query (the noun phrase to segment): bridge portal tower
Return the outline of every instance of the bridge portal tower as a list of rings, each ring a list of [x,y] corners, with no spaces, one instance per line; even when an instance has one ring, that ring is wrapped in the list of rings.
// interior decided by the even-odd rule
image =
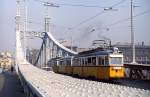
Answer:
[[[16,0],[17,4],[17,11],[15,19],[16,19],[16,33],[17,31],[16,36],[17,38],[17,33],[20,33],[18,34],[20,38],[21,43],[22,45],[23,43],[22,48],[24,52],[24,58],[26,58],[26,39],[27,25],[27,0]]]

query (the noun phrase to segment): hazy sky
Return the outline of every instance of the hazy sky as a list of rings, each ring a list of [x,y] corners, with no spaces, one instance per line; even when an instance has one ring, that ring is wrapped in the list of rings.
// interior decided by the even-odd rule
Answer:
[[[58,39],[63,38],[67,38],[67,40],[71,40],[71,38],[73,39],[73,43],[81,47],[89,47],[94,39],[101,39],[105,37],[111,39],[113,43],[120,42],[130,42],[130,22],[127,18],[131,17],[130,16],[130,0],[76,0],[49,0],[52,2],[59,5],[60,6],[59,8],[55,8],[49,7],[49,15],[51,18],[51,33]],[[15,48],[15,24],[16,4],[16,0],[1,0],[0,3],[0,51],[13,51]],[[139,6],[134,8],[134,15],[139,15],[135,17],[134,18],[134,24],[135,40],[136,42],[140,42],[144,41],[146,45],[150,45],[150,5],[150,0],[133,0],[135,6]],[[28,30],[41,31],[43,31],[43,29],[45,10],[46,9],[41,2],[38,2],[38,0],[27,0],[28,10],[28,20],[31,21],[28,25]],[[113,6],[114,4],[113,10],[111,11],[104,11],[104,7],[108,7]],[[94,16],[98,14],[98,13],[102,13],[101,14],[92,19],[89,20],[89,18]],[[124,1],[119,4],[115,6],[115,4],[119,3],[120,1]],[[98,7],[87,7],[89,6],[100,6]],[[80,24],[80,23],[84,21],[86,23]],[[47,0],[39,0],[42,1],[49,1]],[[81,6],[74,6],[76,5],[83,5]],[[32,42],[27,42],[30,43],[30,46]],[[32,46],[35,46],[35,44],[33,45]],[[41,43],[36,43],[39,44]]]

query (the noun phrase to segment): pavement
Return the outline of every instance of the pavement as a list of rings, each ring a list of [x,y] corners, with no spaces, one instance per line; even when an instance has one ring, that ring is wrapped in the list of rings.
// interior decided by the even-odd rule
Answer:
[[[0,75],[0,91],[1,91],[4,85],[4,83],[5,79],[3,75]]]
[[[23,91],[23,89],[21,85],[20,81],[16,73],[14,72],[6,71],[0,74],[0,97],[26,97]]]

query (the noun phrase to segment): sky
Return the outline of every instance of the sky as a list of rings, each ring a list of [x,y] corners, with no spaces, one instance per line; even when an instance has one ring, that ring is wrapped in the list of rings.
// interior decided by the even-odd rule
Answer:
[[[106,38],[111,40],[113,44],[119,42],[123,43],[130,42],[130,20],[128,19],[130,16],[130,0],[50,0],[50,3],[51,2],[59,6],[58,8],[54,7],[48,7],[48,14],[51,19],[50,20],[51,25],[50,26],[51,30],[50,30],[56,39],[64,39],[68,41],[72,40],[73,44],[78,46],[81,47],[90,47],[91,45],[93,40],[100,39],[106,39]],[[3,51],[15,51],[15,26],[16,4],[16,0],[1,0],[0,3],[0,52]],[[133,13],[136,17],[133,18],[134,29],[135,35],[135,42],[140,44],[143,40],[144,41],[146,45],[150,45],[150,26],[149,28],[150,22],[150,0],[133,0],[134,10],[133,8]],[[30,31],[44,31],[44,18],[46,14],[46,8],[41,1],[49,1],[49,0],[27,0],[28,11],[28,21],[29,21],[27,29]],[[40,45],[40,40],[38,39],[29,39],[27,43],[31,48],[38,48]],[[107,7],[112,7],[113,10],[105,11],[104,12],[104,8],[109,8]],[[91,6],[97,6],[95,7],[89,7]]]

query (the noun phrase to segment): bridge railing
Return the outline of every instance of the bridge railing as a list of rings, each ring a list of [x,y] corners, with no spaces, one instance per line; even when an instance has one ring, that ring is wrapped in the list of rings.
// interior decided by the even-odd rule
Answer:
[[[37,91],[37,90],[31,83],[30,84],[28,80],[24,78],[24,76],[19,69],[18,72],[19,78],[24,89],[24,93],[25,93],[27,97],[32,97],[30,96],[37,97],[44,97],[39,93],[41,92]]]
[[[36,72],[40,72],[42,73],[40,68],[39,70],[36,66],[35,68],[32,64],[20,64],[19,69],[18,67],[18,72],[19,78],[24,89],[24,93],[25,93],[27,97],[46,97],[45,94],[44,90],[40,89],[42,86],[40,86],[40,84],[38,82],[37,76],[41,77],[42,79],[43,75],[41,73],[41,75]],[[32,74],[32,75],[29,74],[33,73]]]
[[[126,77],[132,79],[139,79],[150,80],[150,64],[145,64],[131,63],[125,63],[124,65],[126,69]]]

